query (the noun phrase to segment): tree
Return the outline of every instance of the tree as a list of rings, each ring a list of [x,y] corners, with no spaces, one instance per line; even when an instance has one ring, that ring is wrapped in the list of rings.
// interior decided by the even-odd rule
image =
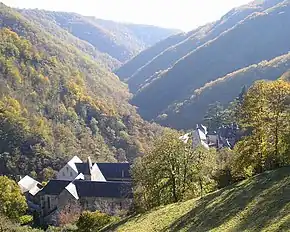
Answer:
[[[209,166],[211,157],[206,149],[192,150],[191,143],[185,144],[179,139],[179,135],[177,132],[170,130],[166,130],[162,136],[154,143],[154,148],[143,157],[136,161],[133,168],[134,190],[135,198],[137,206],[142,208],[147,209],[164,204],[172,203],[191,198],[199,195],[200,191],[197,186],[199,182],[203,192],[204,184],[209,182],[205,179],[210,178],[210,173],[212,169]]]
[[[282,166],[289,163],[289,159],[286,153],[288,145],[287,136],[290,127],[289,114],[290,116],[289,107],[286,103],[286,101],[290,95],[290,83],[281,80],[273,82],[265,81],[258,81],[251,87],[245,96],[241,109],[240,119],[239,122],[247,135],[237,144],[236,148],[238,156],[236,168],[238,169],[247,176],[262,172],[266,170]]]
[[[206,150],[203,146],[199,146],[193,151],[194,155],[193,164],[194,164],[195,178],[198,183],[200,190],[200,196],[202,197],[204,193],[206,193],[215,188],[215,183],[213,178],[215,172],[217,168],[217,157],[216,150],[214,149]]]
[[[0,211],[1,213],[9,218],[14,220],[18,220],[20,216],[24,214],[27,208],[26,200],[25,198],[21,193],[21,191],[19,187],[16,182],[12,180],[5,176],[0,176],[0,206],[1,204]]]
[[[270,110],[269,121],[271,127],[271,131],[274,150],[274,154],[277,158],[281,153],[285,152],[285,146],[282,144],[285,137],[284,135],[289,131],[290,122],[289,124],[289,114],[290,116],[289,106],[286,101],[290,95],[290,84],[287,82],[278,80],[280,81],[271,82],[267,83],[268,85],[268,92],[267,94],[268,98],[268,102]]]
[[[78,219],[81,214],[81,209],[82,211],[80,204],[79,204],[76,202],[70,202],[59,212],[58,217],[58,221],[61,226],[63,226],[69,224],[75,223]]]

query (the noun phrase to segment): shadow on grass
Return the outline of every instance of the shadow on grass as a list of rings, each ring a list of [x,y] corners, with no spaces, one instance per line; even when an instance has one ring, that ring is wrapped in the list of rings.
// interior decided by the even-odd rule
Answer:
[[[264,228],[271,226],[271,221],[277,219],[285,217],[289,212],[289,204],[287,209],[282,210],[286,204],[290,202],[290,168],[289,167],[270,172],[264,173],[249,180],[226,188],[220,191],[208,195],[202,199],[198,200],[196,206],[188,213],[180,218],[162,231],[178,231],[182,230],[191,232],[196,231],[200,232],[207,231],[217,228],[226,223],[228,224],[232,231],[243,231],[247,230],[254,231],[260,231]],[[290,228],[290,222],[287,221],[282,225],[280,229]],[[234,221],[229,221],[235,217],[236,217]]]
[[[116,223],[114,223],[105,227],[98,232],[112,232],[116,230],[116,228],[117,228],[122,225],[125,224],[133,218],[139,215],[133,214],[123,219]]]

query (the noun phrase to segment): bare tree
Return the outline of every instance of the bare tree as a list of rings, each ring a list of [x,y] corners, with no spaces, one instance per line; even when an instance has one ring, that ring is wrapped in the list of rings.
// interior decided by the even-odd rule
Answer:
[[[58,217],[58,222],[60,226],[64,225],[71,224],[77,221],[82,211],[82,208],[79,203],[75,202],[70,202],[59,212]]]

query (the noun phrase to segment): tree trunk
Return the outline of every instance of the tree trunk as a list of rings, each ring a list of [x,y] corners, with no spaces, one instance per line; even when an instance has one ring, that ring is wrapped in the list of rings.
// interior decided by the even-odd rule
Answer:
[[[199,182],[201,194],[201,199],[203,196],[203,188],[202,179],[203,178],[199,177]]]

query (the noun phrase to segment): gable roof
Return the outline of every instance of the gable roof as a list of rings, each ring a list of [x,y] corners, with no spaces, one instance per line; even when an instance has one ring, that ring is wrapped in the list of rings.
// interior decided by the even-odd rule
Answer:
[[[78,163],[82,163],[82,161],[79,157],[75,156],[69,161],[68,161],[67,165],[69,165],[73,170],[77,172],[77,169],[75,164]]]
[[[50,180],[44,188],[40,191],[42,194],[49,195],[59,195],[65,188],[65,187],[71,183],[71,181],[65,180]]]
[[[75,163],[75,165],[77,169],[78,173],[81,173],[85,175],[89,175],[91,174],[89,164],[87,163]]]
[[[116,198],[133,198],[132,188],[132,184],[129,182],[99,182],[89,181],[76,180],[74,183],[76,187],[78,194],[79,197],[97,197]]]
[[[42,188],[43,187],[39,182],[27,175],[18,182],[18,184],[20,188],[22,193],[24,193],[29,192],[32,196],[36,195]]]
[[[41,191],[40,193],[46,195],[58,195],[65,189],[77,199],[81,197],[94,197],[117,198],[133,198],[132,185],[130,182],[120,182],[116,181],[102,182],[93,181],[75,180],[71,182],[64,180],[51,180]]]
[[[130,164],[128,163],[97,163],[98,166],[103,175],[107,181],[119,179],[131,179],[130,170]]]

